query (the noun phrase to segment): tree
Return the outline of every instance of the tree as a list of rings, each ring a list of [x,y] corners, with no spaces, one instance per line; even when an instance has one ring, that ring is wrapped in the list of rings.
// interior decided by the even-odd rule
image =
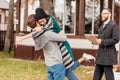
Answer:
[[[13,38],[13,34],[14,28],[13,19],[14,5],[14,0],[10,0],[9,5],[9,13],[8,24],[5,38],[4,48],[4,52],[7,53],[9,52],[11,46],[11,42]]]
[[[47,13],[50,14],[54,15],[55,16],[54,8],[53,1],[54,0],[39,0],[40,4],[40,7],[44,9],[44,11],[45,9]]]
[[[23,31],[27,31],[27,28],[26,19],[28,16],[28,0],[23,0],[25,5],[24,10],[24,27]]]

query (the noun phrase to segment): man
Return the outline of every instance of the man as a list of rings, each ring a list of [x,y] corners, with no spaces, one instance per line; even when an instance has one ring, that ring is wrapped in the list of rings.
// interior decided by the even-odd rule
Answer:
[[[96,62],[95,62],[96,64],[94,74],[93,80],[101,80],[103,75],[104,72],[105,74],[105,76],[106,80],[114,80],[113,67],[114,64],[117,64],[117,52],[115,47],[115,43],[116,45],[119,41],[119,28],[117,24],[112,20],[111,19],[111,10],[107,8],[105,8],[102,10],[101,17],[103,23],[98,32],[98,39],[96,40],[96,44],[100,45],[99,46],[96,57]]]
[[[47,67],[48,71],[48,80],[64,80],[65,70],[65,68],[63,64],[61,52],[57,43],[57,42],[61,41],[60,42],[66,41],[67,40],[66,35],[63,34],[63,31],[62,31],[58,34],[55,33],[49,30],[50,31],[45,30],[47,31],[43,31],[42,28],[46,27],[50,27],[49,20],[43,27],[43,25],[46,21],[47,20],[42,18],[46,16],[45,15],[41,15],[40,20],[40,21],[41,22],[37,23],[34,17],[36,16],[33,14],[31,14],[27,19],[27,25],[33,29],[33,31],[35,27],[39,26],[40,29],[41,27],[41,32],[34,31],[29,34],[24,36],[17,40],[16,41],[16,45],[18,44],[25,39],[30,38],[28,37],[32,37],[34,39],[35,45],[35,50],[40,50],[42,47],[43,49],[45,59],[45,63]]]

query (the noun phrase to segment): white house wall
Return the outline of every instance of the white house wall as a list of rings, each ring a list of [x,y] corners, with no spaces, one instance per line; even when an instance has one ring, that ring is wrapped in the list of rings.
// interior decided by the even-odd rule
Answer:
[[[75,48],[80,49],[78,48],[83,49],[98,49],[98,45],[93,45],[89,40],[85,39],[68,39],[69,43],[70,43],[71,47],[77,49]],[[119,42],[116,46],[117,50],[119,50]]]
[[[5,17],[9,17],[9,11],[7,10],[2,10],[0,13],[1,17],[0,30],[2,31],[6,31],[7,29],[7,25],[8,25],[5,21]],[[16,30],[16,24],[14,22],[14,30]],[[16,17],[13,18],[16,19]]]
[[[1,17],[0,30],[4,31],[7,30],[7,25],[5,23],[5,11],[3,9],[0,13]]]
[[[96,49],[97,51],[98,47],[99,46],[91,44],[91,42],[86,39],[68,39],[68,41],[73,49]],[[27,39],[23,41],[22,41],[21,45],[32,46],[34,46],[35,45],[33,40],[34,39],[31,38]],[[116,46],[117,50],[119,50],[119,42]],[[20,36],[17,36],[16,39],[20,38]]]

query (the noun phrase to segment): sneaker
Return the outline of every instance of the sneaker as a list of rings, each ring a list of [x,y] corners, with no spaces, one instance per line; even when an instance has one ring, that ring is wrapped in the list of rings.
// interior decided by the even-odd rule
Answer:
[[[84,56],[87,60],[94,59],[95,61],[95,57],[89,54],[85,53],[83,53],[83,58]]]

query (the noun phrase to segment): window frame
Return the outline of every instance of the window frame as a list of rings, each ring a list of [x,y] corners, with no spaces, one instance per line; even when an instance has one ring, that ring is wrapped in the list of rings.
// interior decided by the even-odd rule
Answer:
[[[73,33],[65,33],[66,35],[74,35],[75,36],[76,33],[76,6],[75,6],[75,11],[73,16],[74,16],[73,24],[74,23],[73,28],[74,28]],[[63,10],[63,16],[62,16],[62,27],[63,27],[63,29],[65,31],[65,8],[67,7],[65,6],[67,0],[63,0],[64,10]],[[76,0],[74,0],[76,5]],[[55,10],[55,14],[57,14]],[[57,1],[57,0],[54,0]],[[56,3],[56,2],[53,2]],[[59,0],[58,1],[59,1]]]

